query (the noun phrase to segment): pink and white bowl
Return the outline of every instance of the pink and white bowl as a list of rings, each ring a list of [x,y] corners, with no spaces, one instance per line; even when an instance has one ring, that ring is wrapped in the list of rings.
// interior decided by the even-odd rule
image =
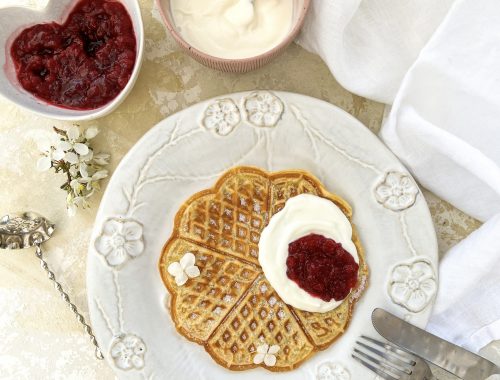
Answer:
[[[294,4],[292,27],[287,35],[278,45],[262,54],[252,57],[240,59],[230,59],[213,56],[196,49],[185,40],[176,27],[171,11],[170,0],[155,0],[157,6],[168,30],[182,49],[193,58],[204,65],[210,68],[225,72],[242,73],[257,69],[268,63],[282,53],[295,38],[302,28],[311,0],[291,0]]]
[[[36,8],[22,4],[17,6],[0,8],[0,94],[17,105],[43,116],[54,119],[77,121],[94,119],[105,116],[114,110],[126,97],[133,87],[139,73],[143,56],[144,44],[144,32],[139,4],[137,0],[120,0],[127,10],[132,20],[137,44],[135,65],[128,83],[116,97],[108,103],[96,109],[87,110],[69,109],[56,106],[39,99],[22,88],[17,79],[14,66],[10,52],[12,42],[23,29],[36,24],[55,21],[62,23],[78,0],[49,0],[45,6]]]

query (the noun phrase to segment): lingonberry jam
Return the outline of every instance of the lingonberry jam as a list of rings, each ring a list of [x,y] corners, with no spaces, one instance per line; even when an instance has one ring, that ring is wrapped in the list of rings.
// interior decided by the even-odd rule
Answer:
[[[355,261],[352,255],[343,248],[341,244],[333,240],[317,234],[311,234],[300,238],[289,244],[289,254],[286,262],[287,268],[287,276],[296,283],[301,288],[313,296],[320,298],[328,303],[332,299],[339,301],[345,298],[356,284],[359,266]]]
[[[136,40],[130,15],[120,2],[109,0],[81,0],[76,5],[63,25],[54,22],[36,25],[23,30],[11,45],[11,54],[15,67],[18,80],[23,88],[37,97],[52,104],[66,108],[87,110],[101,107],[116,97],[126,85],[130,77],[136,61]]]

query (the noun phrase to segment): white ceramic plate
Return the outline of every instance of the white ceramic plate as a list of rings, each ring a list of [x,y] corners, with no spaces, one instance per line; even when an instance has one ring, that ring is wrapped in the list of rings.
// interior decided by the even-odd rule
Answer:
[[[367,379],[376,377],[349,357],[355,340],[361,333],[377,337],[369,321],[373,308],[382,307],[420,326],[426,325],[437,288],[437,244],[429,211],[424,198],[403,166],[368,129],[347,113],[326,102],[296,94],[261,92],[230,94],[197,104],[162,121],[141,139],[122,161],[110,181],[97,216],[88,257],[88,300],[95,333],[107,359],[120,378],[189,379],[319,379],[326,380]],[[370,268],[370,284],[355,309],[351,324],[345,334],[329,348],[315,355],[294,371],[277,374],[260,368],[241,372],[231,372],[216,364],[201,346],[188,341],[176,332],[165,305],[167,292],[158,273],[157,264],[163,245],[171,233],[174,216],[181,204],[194,193],[210,187],[223,172],[236,165],[253,165],[272,171],[287,169],[304,169],[318,177],[329,190],[342,196],[353,206],[354,217]],[[127,241],[127,250],[114,249],[100,253],[95,246],[96,238],[114,234],[116,248]]]
[[[62,120],[69,120],[73,121],[94,119],[105,116],[115,109],[126,97],[133,87],[139,73],[143,57],[144,43],[144,32],[139,4],[137,0],[120,0],[127,10],[131,18],[136,36],[137,49],[136,54],[136,63],[126,86],[113,100],[99,108],[91,110],[75,110],[55,106],[37,98],[22,88],[17,80],[14,65],[10,53],[10,49],[13,41],[22,30],[28,27],[40,23],[54,22],[63,23],[69,13],[77,2],[76,0],[49,0],[40,8],[31,7],[21,2],[19,6],[12,6],[0,9],[0,94],[16,104],[40,115],[51,118]]]

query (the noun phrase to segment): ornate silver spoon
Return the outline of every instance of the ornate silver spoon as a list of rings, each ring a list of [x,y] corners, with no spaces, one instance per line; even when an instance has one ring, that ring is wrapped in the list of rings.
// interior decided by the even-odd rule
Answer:
[[[45,271],[59,293],[75,315],[79,323],[83,325],[85,331],[90,337],[91,342],[95,347],[95,356],[101,360],[104,358],[90,325],[86,323],[85,319],[82,314],[78,311],[76,305],[72,303],[68,295],[63,289],[60,283],[56,280],[55,275],[50,269],[46,261],[44,260],[41,246],[45,242],[53,235],[55,228],[54,224],[38,214],[31,212],[27,212],[19,214],[11,214],[3,216],[0,220],[0,249],[22,249],[35,247],[35,255],[40,261],[41,266]]]

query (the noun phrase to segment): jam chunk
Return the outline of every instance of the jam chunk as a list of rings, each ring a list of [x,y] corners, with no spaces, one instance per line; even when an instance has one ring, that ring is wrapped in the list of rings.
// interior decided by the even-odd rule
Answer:
[[[289,254],[286,262],[288,278],[295,282],[301,288],[313,296],[328,302],[332,300],[340,301],[347,297],[352,288],[356,285],[359,266],[355,261],[352,255],[343,248],[341,244],[323,236],[318,234],[311,234],[302,237],[289,244]]]

